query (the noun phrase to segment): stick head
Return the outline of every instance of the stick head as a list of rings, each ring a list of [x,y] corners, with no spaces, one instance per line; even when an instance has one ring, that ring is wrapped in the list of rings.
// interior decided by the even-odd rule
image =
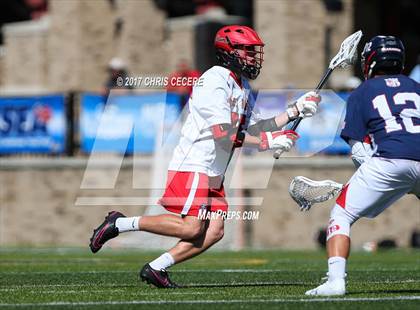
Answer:
[[[295,201],[299,206],[301,211],[305,211],[309,210],[314,203],[318,203],[326,201],[336,196],[341,190],[343,186],[342,184],[329,180],[317,181],[312,180],[308,178],[301,176],[296,176],[291,182],[289,189],[289,194]]]
[[[340,67],[345,68],[353,64],[357,59],[357,47],[363,34],[361,30],[359,30],[346,38],[342,43],[339,51],[331,61],[328,68],[333,69]]]

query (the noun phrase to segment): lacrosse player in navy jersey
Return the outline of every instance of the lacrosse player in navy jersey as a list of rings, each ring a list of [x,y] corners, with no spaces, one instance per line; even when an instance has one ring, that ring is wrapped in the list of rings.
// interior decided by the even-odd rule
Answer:
[[[328,280],[323,284],[306,292],[306,295],[344,295],[346,291],[345,286],[346,262],[350,248],[350,226],[362,217],[374,218],[407,193],[414,193],[420,200],[420,84],[402,74],[404,63],[404,46],[398,38],[391,36],[376,36],[366,44],[362,53],[362,68],[365,80],[348,98],[345,124],[340,136],[352,147],[352,159],[359,168],[344,187],[331,212],[327,235],[328,267]]]

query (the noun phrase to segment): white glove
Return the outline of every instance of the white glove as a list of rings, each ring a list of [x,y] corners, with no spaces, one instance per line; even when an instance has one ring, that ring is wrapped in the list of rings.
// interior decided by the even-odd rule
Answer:
[[[364,162],[371,158],[374,153],[376,152],[376,148],[374,148],[372,144],[364,142],[362,142],[354,140],[350,140],[349,143],[351,147],[351,151],[352,155],[351,156],[353,162],[356,167],[357,168],[361,166]]]
[[[263,132],[261,132],[260,136],[261,142],[260,140],[259,150],[264,151],[270,149],[279,149],[285,152],[289,151],[292,147],[299,136],[295,131],[291,130],[284,130],[286,131]]]
[[[317,112],[318,104],[321,100],[321,96],[313,91],[311,91],[306,93],[297,100],[296,103],[286,110],[288,115],[291,120],[295,119],[299,117],[305,118],[314,116]]]

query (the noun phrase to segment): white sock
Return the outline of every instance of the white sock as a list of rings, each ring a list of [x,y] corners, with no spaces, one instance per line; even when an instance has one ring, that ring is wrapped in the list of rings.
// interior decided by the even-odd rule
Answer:
[[[117,219],[115,224],[118,229],[120,233],[130,231],[135,231],[139,230],[139,219],[142,217],[138,216],[136,217],[121,217]]]
[[[332,281],[336,279],[343,279],[345,278],[346,260],[345,258],[337,256],[333,257],[328,258],[328,279]]]
[[[175,263],[174,259],[171,254],[170,254],[167,252],[163,254],[162,255],[151,262],[149,264],[151,267],[152,268],[156,270],[166,269],[170,267]]]

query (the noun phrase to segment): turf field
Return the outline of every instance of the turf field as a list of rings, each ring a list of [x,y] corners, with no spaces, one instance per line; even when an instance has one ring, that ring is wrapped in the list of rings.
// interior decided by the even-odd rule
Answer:
[[[149,252],[114,250],[105,250],[95,255],[83,250],[75,249],[0,249],[0,309],[33,308],[42,309],[74,307],[78,309],[132,309],[136,308],[159,309],[179,308],[186,309],[214,308],[221,309],[276,309],[280,308],[295,309],[337,309],[364,308],[375,309],[420,309],[420,251],[393,251],[370,254],[364,253],[353,253],[348,269],[348,295],[344,298],[317,298],[303,296],[304,291],[318,284],[325,273],[326,264],[323,252],[254,251],[250,252],[211,252],[179,266],[172,267],[172,278],[177,282],[188,285],[187,289],[165,290],[151,288],[138,281],[138,268],[157,254]]]

